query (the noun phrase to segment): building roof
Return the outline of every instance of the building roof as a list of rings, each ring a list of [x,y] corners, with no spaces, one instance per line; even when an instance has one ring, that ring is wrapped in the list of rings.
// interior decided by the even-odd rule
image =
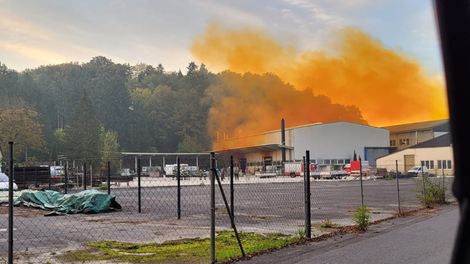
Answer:
[[[451,134],[449,133],[445,134],[440,136],[412,146],[409,148],[423,148],[442,147],[446,147],[452,145]]]
[[[431,129],[442,126],[448,126],[449,124],[449,119],[441,119],[443,120],[438,120],[421,122],[405,124],[390,126],[383,127],[384,129],[388,129],[391,133],[397,133],[402,132],[417,131]],[[447,132],[449,132],[448,130],[447,128]]]

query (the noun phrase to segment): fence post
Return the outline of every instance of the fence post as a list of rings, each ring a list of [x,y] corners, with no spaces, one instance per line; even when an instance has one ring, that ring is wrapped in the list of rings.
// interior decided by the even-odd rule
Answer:
[[[110,161],[107,161],[107,189],[109,195],[111,193],[110,186]]]
[[[65,178],[64,193],[67,194],[68,190],[68,163],[63,167],[65,167],[64,172],[65,176],[64,174]]]
[[[23,188],[27,189],[26,188],[26,171],[25,173],[26,168],[24,166],[23,168]]]
[[[48,185],[50,191],[51,189],[52,181],[52,177],[50,167],[49,165],[49,182]],[[55,173],[55,169],[54,167],[54,171]]]
[[[311,207],[310,180],[310,155],[309,150],[306,150],[306,159],[305,157],[306,162],[305,164],[306,166],[304,176],[305,177],[306,189],[305,198],[306,196],[305,205],[305,212],[306,216],[305,223],[305,229],[306,238],[311,238]]]
[[[423,196],[424,206],[426,209],[427,205],[426,189],[425,187],[425,175],[423,169],[423,164],[421,164],[422,182],[423,180]],[[419,177],[419,172],[418,175]]]
[[[399,181],[398,166],[398,162],[396,159],[396,174],[397,184],[397,188],[398,204],[398,209],[400,215],[401,213],[400,196]]]
[[[137,160],[137,168],[138,186],[138,213],[141,213],[141,161],[139,157]]]
[[[86,174],[87,171],[86,164],[85,162],[83,165],[83,182],[84,190],[86,190],[87,183]]]
[[[37,178],[37,167],[35,167],[35,175],[34,173],[35,177],[35,187],[38,187]]]
[[[231,198],[230,203],[231,213],[234,219],[234,178],[234,171],[233,167],[234,165],[233,160],[233,156],[230,156],[230,200]],[[233,229],[233,226],[232,227]]]
[[[8,219],[8,262],[9,264],[13,264],[13,219],[14,215],[13,210],[13,191],[14,173],[13,146],[13,142],[9,142],[10,159],[10,163],[9,170],[10,168],[9,183],[9,190],[8,195],[9,199],[8,202],[9,206],[8,210],[9,214]]]
[[[444,168],[442,165],[442,170],[443,186],[443,202],[445,202],[445,188],[446,186],[445,181]]]
[[[363,188],[363,184],[362,167],[362,161],[360,157],[359,156],[360,168],[360,178],[361,194],[361,205],[363,208],[364,204],[364,199]]]
[[[177,218],[180,219],[181,217],[181,187],[180,182],[181,178],[180,163],[180,157],[177,157]]]
[[[211,220],[210,229],[210,245],[211,263],[216,263],[215,252],[215,172],[215,153],[211,151],[210,156],[210,169],[211,173],[210,182],[210,191],[211,199],[210,197],[211,209],[210,215]]]

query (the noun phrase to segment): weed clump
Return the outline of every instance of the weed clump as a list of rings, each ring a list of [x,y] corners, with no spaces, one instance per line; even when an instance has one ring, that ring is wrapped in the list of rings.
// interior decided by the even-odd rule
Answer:
[[[363,205],[356,210],[351,213],[351,219],[355,224],[359,231],[362,232],[366,231],[370,223],[370,210],[369,210],[367,205]]]
[[[332,221],[328,218],[327,219],[322,221],[320,225],[321,228],[330,228],[334,227],[334,225]]]
[[[415,179],[415,183],[417,187],[415,191],[417,199],[421,202],[424,207],[432,207],[436,205],[443,204],[446,202],[446,195],[447,187],[445,183],[439,180],[433,181],[429,177],[425,177],[421,180]],[[424,180],[424,185],[423,183]]]

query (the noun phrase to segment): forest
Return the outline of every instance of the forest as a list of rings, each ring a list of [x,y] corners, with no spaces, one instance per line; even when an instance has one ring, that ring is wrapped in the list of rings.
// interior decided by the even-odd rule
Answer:
[[[358,107],[333,104],[328,97],[304,91],[299,91],[270,72],[263,75],[246,73],[242,74],[226,71],[211,73],[204,64],[189,63],[185,73],[178,71],[166,71],[162,64],[155,66],[142,63],[135,65],[116,63],[106,57],[98,56],[85,63],[74,62],[55,65],[47,65],[18,72],[0,63],[0,146],[5,156],[8,151],[8,142],[13,140],[15,148],[15,159],[20,162],[31,160],[55,160],[60,157],[75,158],[100,158],[120,152],[203,152],[211,149],[211,143],[219,132],[232,136],[277,128],[283,114],[293,114],[298,106],[307,115],[307,119],[290,121],[291,126],[309,122],[324,122],[342,120],[366,124]],[[265,107],[256,115],[257,119],[268,117],[270,112],[276,113],[268,125],[258,129],[246,112],[255,110],[260,105]],[[303,106],[292,105],[285,109],[276,100],[287,100],[293,95],[303,99]],[[326,106],[334,110],[321,115]],[[284,91],[274,98],[271,91]],[[283,110],[277,114],[276,109]]]

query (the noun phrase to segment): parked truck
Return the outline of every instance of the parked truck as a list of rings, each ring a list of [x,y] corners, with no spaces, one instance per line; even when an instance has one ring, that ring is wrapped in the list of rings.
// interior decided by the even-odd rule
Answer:
[[[331,167],[329,166],[318,166],[316,171],[311,172],[311,176],[315,179],[341,179],[348,176],[348,175],[346,171],[338,170],[331,170]]]
[[[301,162],[287,162],[285,163],[284,164],[284,175],[287,176],[293,177],[300,176],[304,176],[304,164]],[[317,168],[318,167],[314,164],[310,164],[310,171],[312,176],[312,172],[316,170]]]
[[[362,176],[368,177],[366,176],[376,175],[377,171],[376,168],[373,167],[369,165],[368,161],[362,161],[362,169],[361,166],[361,161],[351,161],[351,163],[344,166],[343,171],[346,171],[348,176],[357,177],[361,176],[360,175],[361,169],[362,171]]]

